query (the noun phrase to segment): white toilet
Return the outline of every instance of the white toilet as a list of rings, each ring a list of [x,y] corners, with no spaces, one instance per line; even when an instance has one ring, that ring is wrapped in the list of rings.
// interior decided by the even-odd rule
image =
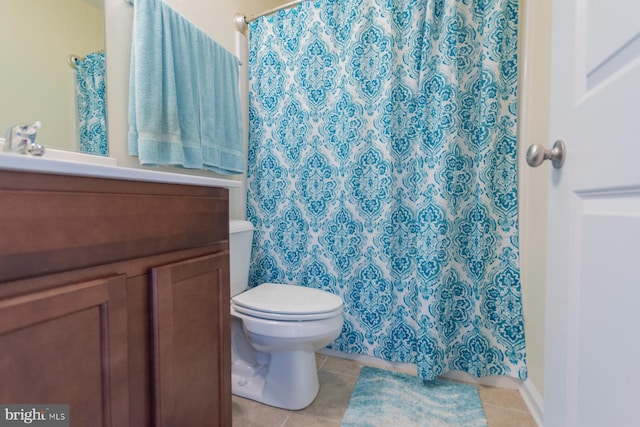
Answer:
[[[246,221],[230,221],[230,254],[232,349],[232,390],[233,394],[273,406],[291,410],[301,409],[309,405],[317,395],[319,388],[315,357],[315,351],[329,344],[340,334],[343,323],[342,306],[343,302],[340,297],[321,290],[297,286],[267,283],[247,290],[253,230],[252,224]]]

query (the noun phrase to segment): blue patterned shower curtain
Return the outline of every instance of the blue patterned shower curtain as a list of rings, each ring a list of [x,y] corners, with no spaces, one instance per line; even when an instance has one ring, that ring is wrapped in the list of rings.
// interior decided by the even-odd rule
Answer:
[[[88,55],[83,59],[76,61],[76,89],[80,144],[80,152],[108,156],[108,150],[106,120],[105,71],[105,52],[96,52]]]
[[[344,298],[345,325],[331,349],[417,364],[419,376],[429,380],[448,370],[462,370],[477,376],[502,375],[527,378],[519,270],[516,155],[517,31],[517,0],[319,0],[255,21],[250,28],[250,115],[248,178],[248,217],[256,228],[252,258],[251,286],[270,281],[324,289]]]

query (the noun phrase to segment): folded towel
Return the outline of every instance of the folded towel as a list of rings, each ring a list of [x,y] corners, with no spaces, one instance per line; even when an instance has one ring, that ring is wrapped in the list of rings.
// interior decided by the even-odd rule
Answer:
[[[228,174],[244,172],[244,157],[242,151],[242,118],[238,88],[238,59],[174,10],[160,0],[135,0],[135,6],[130,80],[129,111],[129,153],[138,157],[142,165],[174,165],[189,168],[205,169]]]

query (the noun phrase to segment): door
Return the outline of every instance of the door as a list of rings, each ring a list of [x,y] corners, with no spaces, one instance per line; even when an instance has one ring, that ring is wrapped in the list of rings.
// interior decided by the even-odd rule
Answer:
[[[640,226],[640,3],[636,0],[555,0],[553,4],[551,115],[551,143],[559,138],[565,140],[567,148],[566,164],[560,169],[550,168],[548,259],[545,361],[545,427],[639,426],[638,410],[640,375]]]
[[[151,269],[152,280],[151,299],[153,348],[152,352],[153,376],[154,426],[161,427],[168,426],[199,427],[210,426],[223,427],[231,425],[231,390],[230,295],[228,250]]]
[[[0,402],[4,404],[69,404],[70,426],[129,426],[128,368],[127,361],[127,322],[125,276],[118,275],[30,293],[0,300]]]

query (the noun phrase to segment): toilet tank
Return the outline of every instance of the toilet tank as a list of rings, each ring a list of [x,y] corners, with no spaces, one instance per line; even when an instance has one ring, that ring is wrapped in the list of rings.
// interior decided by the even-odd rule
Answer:
[[[247,289],[248,283],[250,261],[252,245],[253,227],[249,221],[233,220],[229,224],[230,277],[231,298]]]

